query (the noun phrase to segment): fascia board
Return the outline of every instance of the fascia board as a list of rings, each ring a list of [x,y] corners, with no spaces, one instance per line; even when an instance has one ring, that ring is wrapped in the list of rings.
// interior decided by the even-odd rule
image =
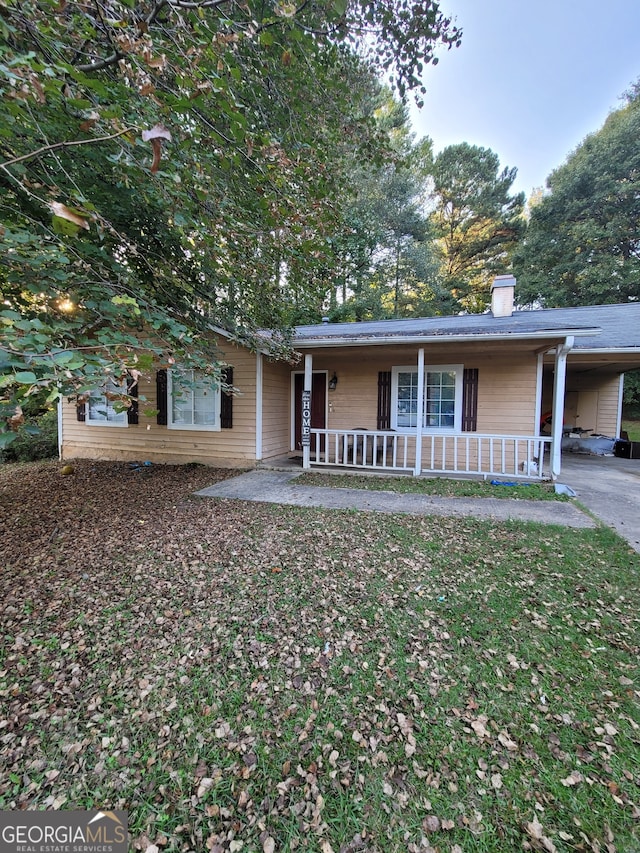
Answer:
[[[629,354],[640,355],[640,346],[638,347],[614,347],[592,348],[586,348],[574,347],[573,354],[600,355],[613,354],[611,355]]]
[[[563,329],[526,333],[500,333],[473,335],[411,335],[395,336],[391,335],[383,337],[375,336],[356,338],[345,336],[320,339],[292,340],[293,348],[298,349],[394,345],[403,344],[432,344],[490,342],[509,340],[516,341],[547,339],[565,340],[567,336],[586,337],[597,335],[601,333],[601,328],[590,328],[588,329]],[[597,348],[594,352],[601,352]]]

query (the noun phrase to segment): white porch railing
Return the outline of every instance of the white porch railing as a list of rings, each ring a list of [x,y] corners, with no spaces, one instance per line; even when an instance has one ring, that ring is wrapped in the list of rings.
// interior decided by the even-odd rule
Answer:
[[[543,479],[551,473],[544,467],[549,458],[550,437],[480,434],[476,433],[442,434],[422,434],[421,470],[416,473],[416,436],[412,434],[381,431],[311,429],[310,464],[314,466],[334,466],[383,471],[410,471],[414,473],[479,475],[486,478],[495,476],[528,479]]]
[[[485,476],[507,476],[511,478],[542,479],[550,474],[545,469],[545,452],[552,440],[548,437],[541,437],[468,433],[461,434],[439,434],[423,435],[422,473],[477,474]]]
[[[311,429],[311,448],[310,456],[312,465],[355,467],[377,470],[413,470],[415,463],[415,455],[416,439],[415,435],[401,433],[358,430]]]

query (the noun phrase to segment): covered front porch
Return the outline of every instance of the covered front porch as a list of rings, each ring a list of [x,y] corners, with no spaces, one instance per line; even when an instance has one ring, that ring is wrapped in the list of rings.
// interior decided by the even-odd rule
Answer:
[[[522,343],[516,352],[503,346],[455,348],[456,365],[449,347],[429,352],[428,366],[424,347],[413,348],[391,353],[383,362],[378,352],[355,351],[348,354],[341,351],[340,377],[335,373],[336,355],[305,353],[304,372],[298,370],[293,392],[297,424],[291,449],[301,451],[303,468],[349,468],[384,473],[406,473],[414,476],[439,475],[531,480],[556,479],[561,469],[562,418],[554,419],[551,435],[540,435],[540,410],[542,398],[542,353],[554,346],[553,410],[562,411],[569,340],[555,340],[533,349],[531,340]],[[451,392],[443,390],[435,403],[430,385],[432,375],[446,375],[451,382]],[[375,399],[372,395],[376,375],[378,379],[377,419]],[[410,371],[412,387],[408,390],[405,384]],[[344,425],[347,419],[363,426]],[[435,410],[440,421],[433,427]]]

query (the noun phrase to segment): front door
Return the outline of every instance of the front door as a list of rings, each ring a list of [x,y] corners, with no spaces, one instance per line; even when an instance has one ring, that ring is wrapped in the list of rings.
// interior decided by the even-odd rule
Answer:
[[[311,429],[326,429],[326,411],[327,377],[326,371],[312,373],[311,416]],[[304,386],[304,373],[295,373],[294,381],[294,449],[302,450],[302,393]],[[324,446],[323,440],[320,447]]]

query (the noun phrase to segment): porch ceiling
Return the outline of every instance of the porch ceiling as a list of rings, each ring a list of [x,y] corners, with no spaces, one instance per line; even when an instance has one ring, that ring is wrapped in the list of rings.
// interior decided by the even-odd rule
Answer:
[[[573,373],[585,373],[607,375],[613,375],[623,373],[631,370],[640,369],[640,349],[634,352],[614,351],[606,353],[582,352],[578,349],[570,352],[567,361],[567,371]],[[544,359],[544,367],[552,367],[554,363],[554,353],[546,353]]]

